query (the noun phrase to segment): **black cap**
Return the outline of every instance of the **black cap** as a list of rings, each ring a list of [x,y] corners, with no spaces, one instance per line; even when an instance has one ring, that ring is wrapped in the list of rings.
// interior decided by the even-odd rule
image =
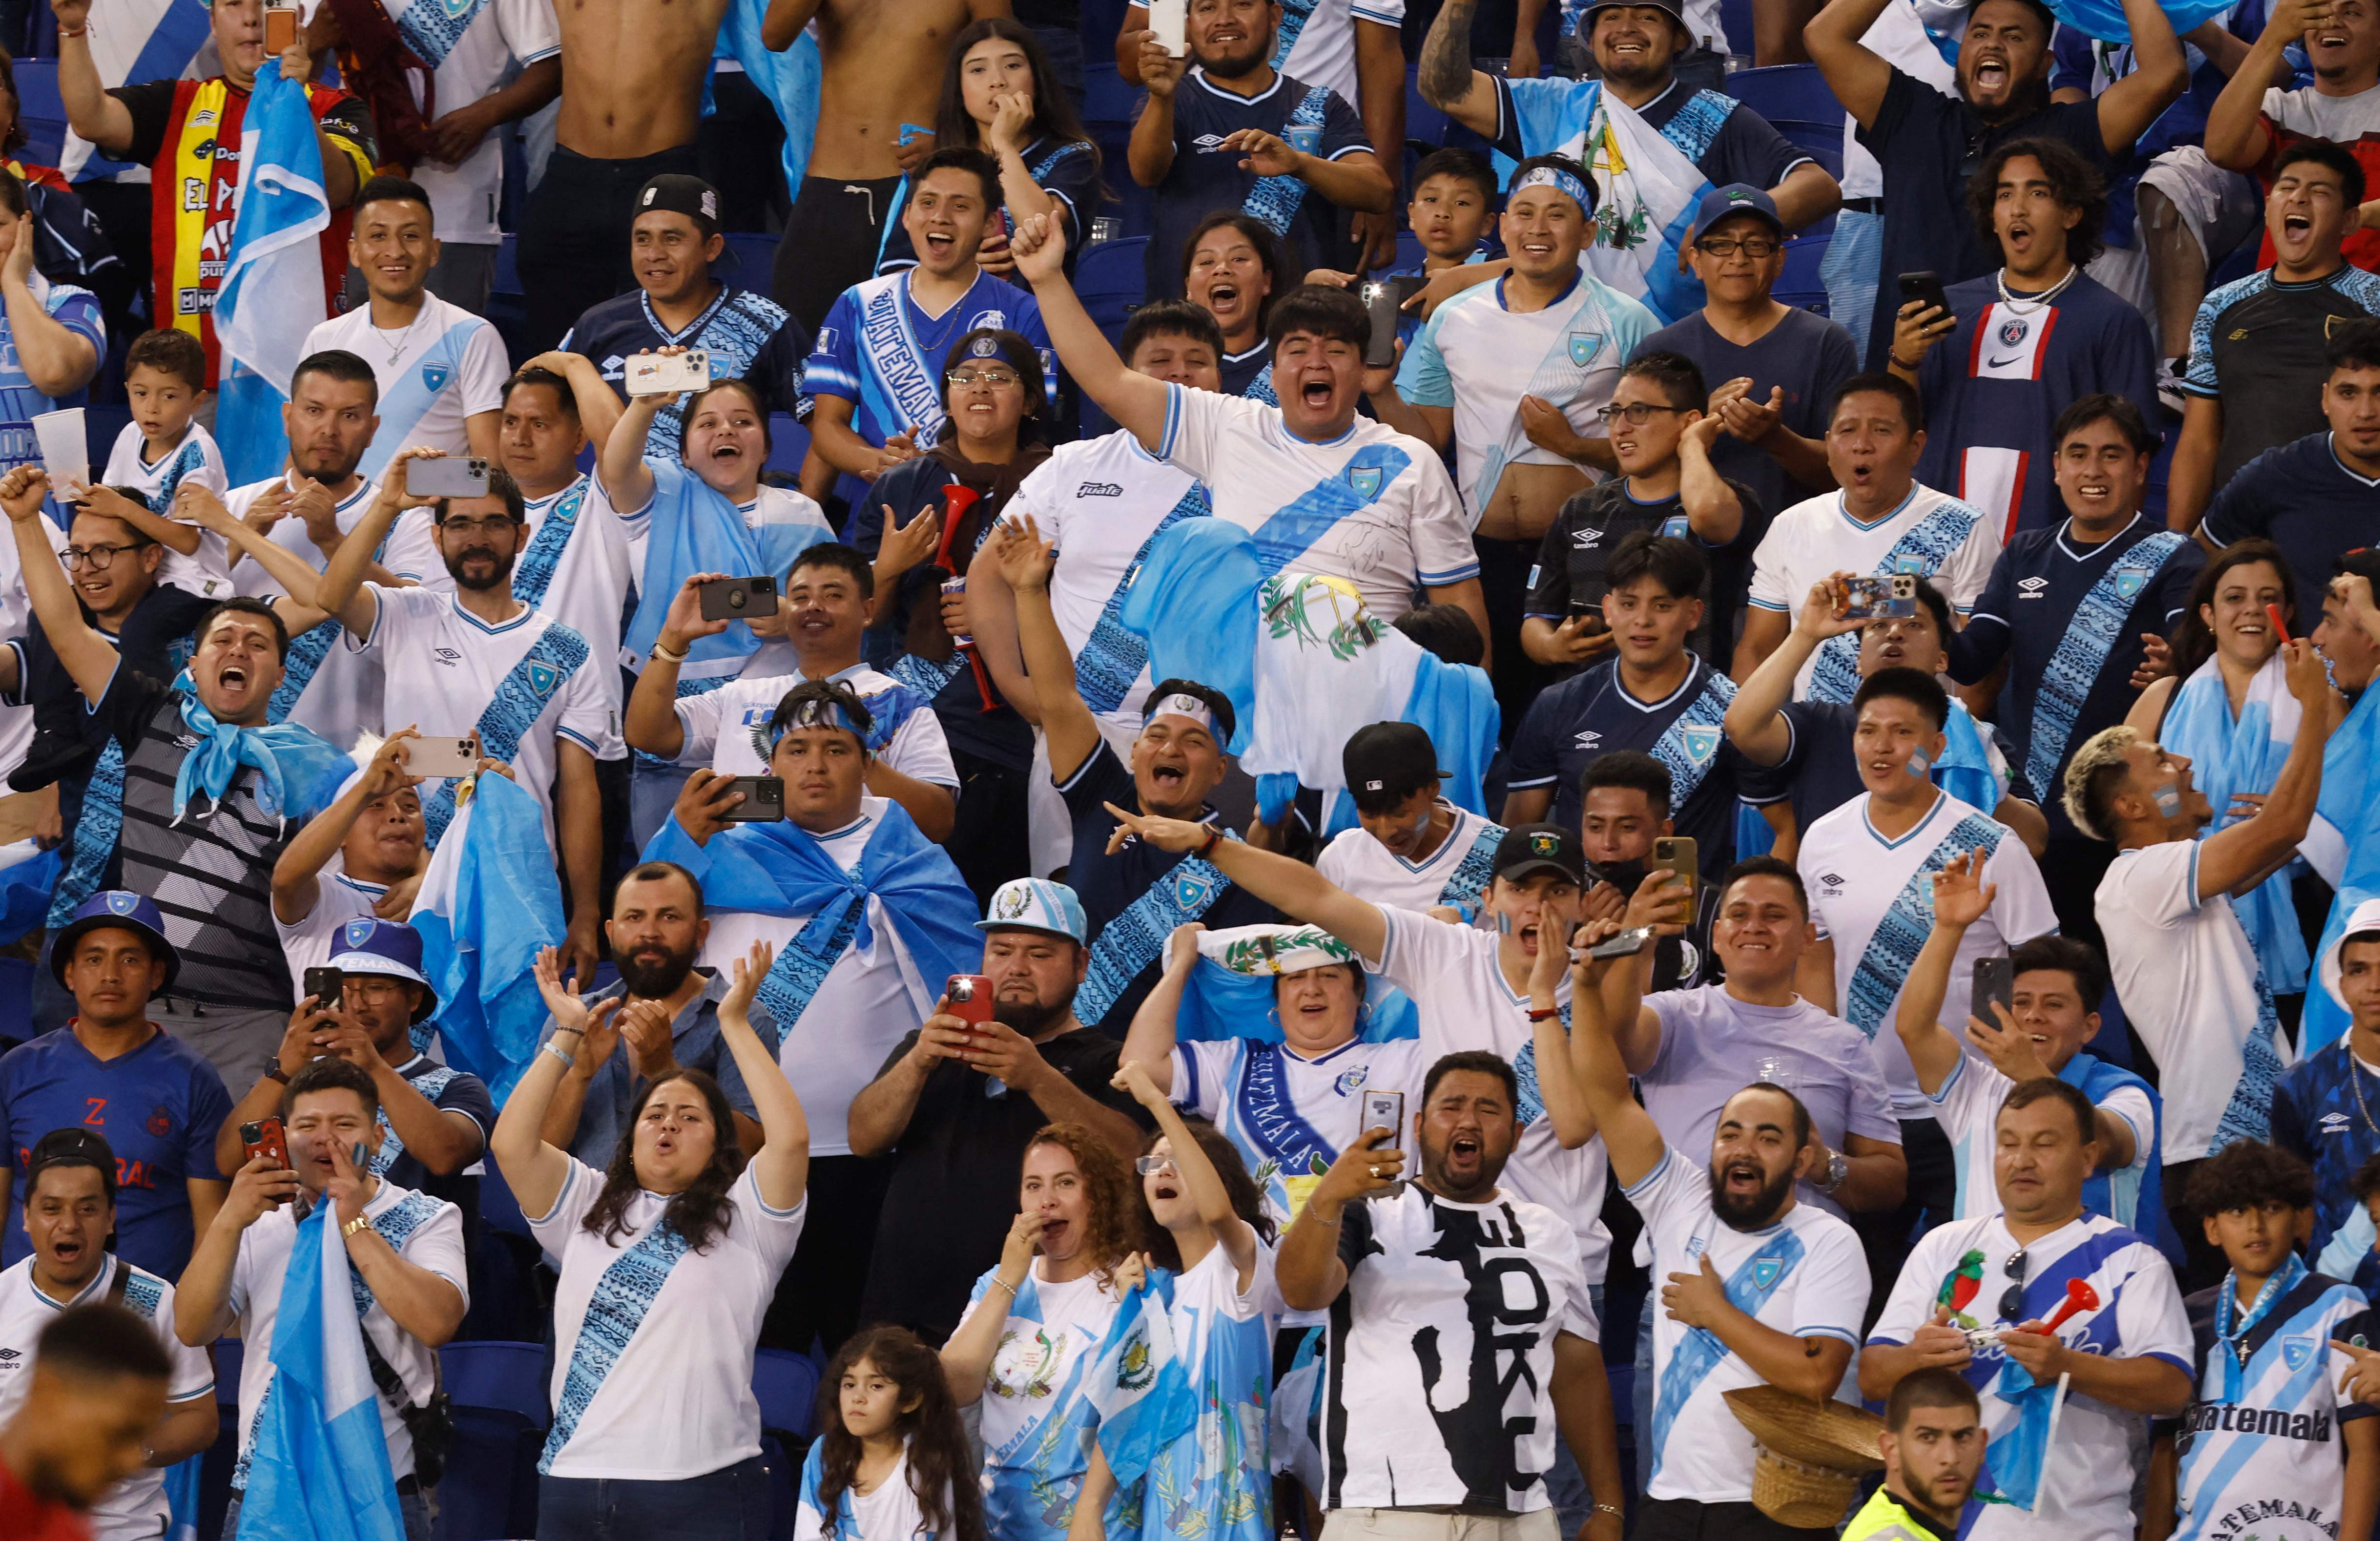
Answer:
[[[1505,833],[1495,850],[1493,876],[1512,882],[1542,869],[1558,873],[1585,887],[1585,864],[1578,835],[1553,823],[1532,823],[1513,827]]]
[[[1434,788],[1449,775],[1439,767],[1432,740],[1425,730],[1410,722],[1392,721],[1366,724],[1348,738],[1342,752],[1344,783],[1358,807],[1370,811],[1400,801],[1418,789]]]
[[[1600,10],[1615,6],[1645,6],[1662,10],[1670,16],[1681,35],[1691,38],[1691,26],[1684,13],[1682,0],[1595,0],[1581,16],[1575,31],[1583,41],[1591,38],[1597,15]]]
[[[635,215],[658,210],[683,213],[695,221],[706,239],[721,230],[720,198],[714,187],[698,177],[683,174],[661,174],[648,180],[638,193],[634,207]]]
[[[111,1147],[102,1135],[85,1128],[65,1127],[49,1132],[35,1142],[28,1157],[25,1195],[29,1199],[42,1172],[53,1167],[87,1166],[101,1171],[103,1189],[112,1202],[117,1187],[117,1162]]]

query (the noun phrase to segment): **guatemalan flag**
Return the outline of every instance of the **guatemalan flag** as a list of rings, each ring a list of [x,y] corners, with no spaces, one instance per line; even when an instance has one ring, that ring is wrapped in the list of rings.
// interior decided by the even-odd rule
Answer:
[[[1084,1393],[1099,1418],[1097,1439],[1120,1488],[1137,1481],[1160,1451],[1196,1426],[1198,1399],[1176,1350],[1169,1315],[1172,1276],[1157,1269],[1121,1304],[1097,1359],[1084,1377]]]
[[[2330,960],[2358,906],[2380,896],[2380,798],[2374,776],[2380,770],[2380,690],[2367,690],[2326,741],[2316,815],[2301,849],[2305,861],[2337,892],[2314,956]],[[2300,1058],[2309,1057],[2346,1034],[2351,1020],[2338,991],[2336,965],[2322,969],[2318,987],[2307,989],[2300,1035]]]
[[[364,1349],[346,1249],[335,1234],[335,1206],[324,1201],[302,1222],[286,1269],[271,1348],[273,1370],[257,1423],[238,1531],[240,1541],[403,1541],[405,1533],[376,1391]]]
[[[531,970],[540,949],[560,944],[565,936],[562,900],[539,806],[529,793],[498,773],[475,777],[424,876],[409,922],[423,935],[423,972],[438,993],[441,1008],[432,1021],[449,1063],[481,1077],[500,1106],[533,1055],[547,1013]]]
[[[317,129],[301,83],[286,80],[271,62],[258,79],[242,130],[242,176],[231,249],[213,313],[222,360],[216,434],[232,486],[260,480],[277,473],[285,459],[285,433],[280,414],[310,331],[325,319],[318,237],[331,224]]]

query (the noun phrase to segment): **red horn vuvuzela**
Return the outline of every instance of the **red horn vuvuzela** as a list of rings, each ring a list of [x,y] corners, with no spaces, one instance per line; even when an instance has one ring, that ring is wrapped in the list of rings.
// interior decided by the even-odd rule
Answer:
[[[2063,1323],[2077,1314],[2098,1309],[2102,1303],[2096,1291],[2085,1280],[2076,1279],[2069,1281],[2066,1299],[2044,1324],[2043,1331],[2054,1334]]]

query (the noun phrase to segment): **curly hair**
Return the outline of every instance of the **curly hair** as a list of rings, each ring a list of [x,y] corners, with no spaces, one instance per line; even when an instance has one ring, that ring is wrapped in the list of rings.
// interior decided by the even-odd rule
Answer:
[[[1220,1175],[1235,1214],[1269,1245],[1276,1233],[1275,1222],[1263,1209],[1263,1197],[1239,1150],[1209,1120],[1186,1112],[1183,1119],[1193,1138]],[[1148,1206],[1146,1183],[1134,1185],[1139,1221],[1152,1265],[1178,1272],[1184,1268],[1178,1245],[1171,1232],[1159,1222]],[[1144,1142],[1143,1154],[1150,1153],[1164,1135],[1161,1131],[1151,1134]]]
[[[844,1426],[840,1399],[841,1381],[855,1365],[864,1361],[898,1388],[902,1404],[893,1427],[906,1443],[907,1478],[927,1533],[956,1541],[986,1541],[981,1496],[966,1432],[935,1350],[903,1327],[880,1326],[865,1329],[844,1342],[827,1367],[819,1387],[817,1423],[821,1457],[819,1507],[832,1516],[856,1478],[863,1443]]]
[[[736,1136],[731,1107],[717,1081],[701,1071],[684,1067],[647,1086],[636,1101],[626,1126],[630,1133],[620,1140],[605,1172],[603,1187],[582,1222],[585,1230],[616,1247],[629,1229],[625,1213],[643,1187],[636,1170],[634,1130],[656,1093],[674,1082],[685,1082],[701,1094],[716,1130],[711,1160],[691,1184],[670,1197],[660,1223],[676,1232],[693,1251],[701,1252],[728,1229],[733,1217],[727,1192],[747,1165]]]
[[[2104,178],[2077,152],[2061,142],[2042,139],[2022,139],[2005,144],[1985,158],[1966,187],[1968,209],[1985,250],[1995,250],[2000,246],[1994,217],[1999,176],[2010,160],[2032,157],[2042,169],[2053,200],[2062,209],[2078,210],[2081,218],[2064,234],[2068,259],[2077,268],[2084,267],[2102,251],[2108,202]]]
[[[1062,1122],[1046,1125],[1034,1135],[1023,1155],[1028,1160],[1035,1147],[1054,1146],[1069,1153],[1081,1175],[1087,1210],[1083,1247],[1103,1284],[1111,1281],[1116,1267],[1141,1244],[1140,1205],[1130,1167],[1099,1136],[1080,1122]]]

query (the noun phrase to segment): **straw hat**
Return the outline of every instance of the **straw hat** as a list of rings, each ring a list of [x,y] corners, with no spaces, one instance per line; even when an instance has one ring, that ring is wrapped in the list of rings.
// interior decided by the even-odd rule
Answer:
[[[1814,1529],[1832,1527],[1843,1517],[1856,1494],[1859,1474],[1884,1466],[1877,1437],[1885,1427],[1882,1418],[1857,1407],[1831,1400],[1817,1403],[1768,1385],[1728,1390],[1723,1394],[1731,1411],[1755,1437],[1756,1456],[1751,1499],[1761,1512],[1787,1526]]]

